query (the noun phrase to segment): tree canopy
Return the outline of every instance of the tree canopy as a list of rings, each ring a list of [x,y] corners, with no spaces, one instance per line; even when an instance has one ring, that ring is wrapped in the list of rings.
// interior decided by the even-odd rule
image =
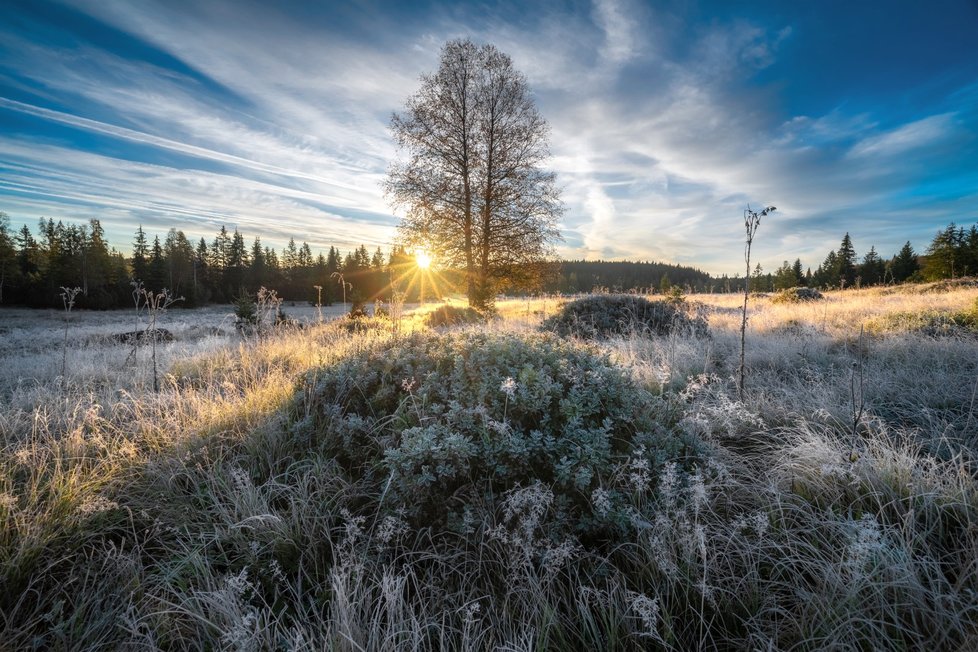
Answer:
[[[549,156],[548,126],[535,107],[524,75],[514,68],[510,57],[488,44],[479,46],[468,40],[452,40],[442,48],[438,71],[421,76],[421,88],[407,100],[404,112],[393,116],[390,128],[404,158],[390,165],[386,188],[393,205],[407,209],[400,233],[407,246],[433,250],[443,265],[463,270],[470,306],[488,308],[500,285],[511,287],[537,283],[546,267],[539,264],[552,256],[552,243],[560,237],[555,223],[562,211],[554,173],[543,168]]]

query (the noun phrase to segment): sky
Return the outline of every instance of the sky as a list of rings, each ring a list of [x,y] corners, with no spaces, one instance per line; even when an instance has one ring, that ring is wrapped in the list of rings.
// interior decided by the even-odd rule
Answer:
[[[210,241],[222,224],[280,248],[292,237],[319,249],[390,246],[399,220],[382,192],[387,166],[398,156],[389,128],[391,117],[419,87],[419,75],[436,71],[441,45],[459,36],[494,44],[525,74],[539,110],[550,125],[551,162],[565,203],[558,254],[567,259],[654,260],[695,266],[714,274],[743,272],[744,208],[776,205],[779,211],[762,220],[751,255],[769,271],[795,257],[814,268],[848,231],[860,256],[872,245],[886,258],[908,240],[922,253],[939,228],[978,222],[978,0],[766,2],[594,0],[590,2],[274,2],[239,0],[108,0],[68,2],[5,0],[0,15],[0,208],[17,228],[43,217],[78,222],[99,218],[111,243],[128,254],[136,225],[161,236],[171,227]]]

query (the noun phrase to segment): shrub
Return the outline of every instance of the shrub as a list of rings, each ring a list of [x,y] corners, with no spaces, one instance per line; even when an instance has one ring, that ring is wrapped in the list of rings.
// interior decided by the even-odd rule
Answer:
[[[770,298],[772,303],[796,303],[823,300],[824,296],[819,291],[813,288],[801,287],[795,287],[780,291]]]
[[[461,307],[449,305],[444,305],[428,313],[426,320],[426,324],[430,327],[450,326],[481,323],[485,320],[480,313],[471,307]]]
[[[236,319],[235,325],[240,329],[245,326],[253,326],[257,324],[258,318],[258,314],[257,305],[253,296],[246,292],[234,299],[234,311]]]
[[[366,482],[363,492],[382,511],[407,515],[418,526],[466,533],[497,521],[514,492],[540,486],[553,494],[547,508],[550,537],[604,537],[631,527],[627,498],[647,490],[658,472],[669,460],[689,464],[702,453],[699,442],[657,421],[662,401],[636,385],[625,371],[591,348],[542,335],[523,337],[477,333],[435,334],[426,332],[395,343],[383,343],[317,373],[314,386],[302,391],[294,431],[342,465],[353,478]],[[591,504],[595,490],[602,499],[600,508]]]
[[[642,297],[627,295],[601,295],[587,297],[570,302],[561,307],[557,314],[545,321],[541,328],[565,336],[575,336],[583,338],[604,338],[616,335],[625,335],[635,331],[656,335],[664,335],[674,332],[689,332],[697,336],[704,336],[708,333],[706,323],[702,319],[690,317],[673,303],[666,301],[650,301]]]

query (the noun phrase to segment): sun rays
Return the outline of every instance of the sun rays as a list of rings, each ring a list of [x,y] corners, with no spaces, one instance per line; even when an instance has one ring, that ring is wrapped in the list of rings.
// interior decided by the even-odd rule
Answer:
[[[391,270],[392,274],[391,287],[398,292],[403,291],[406,297],[416,297],[420,303],[424,303],[427,298],[439,298],[451,285],[434,266],[434,254],[422,248],[417,248],[412,259],[406,256],[400,264],[392,265]]]

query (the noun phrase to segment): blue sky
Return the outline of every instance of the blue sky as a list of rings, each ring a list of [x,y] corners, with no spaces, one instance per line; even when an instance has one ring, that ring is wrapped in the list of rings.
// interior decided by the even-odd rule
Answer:
[[[418,87],[418,77],[435,69],[444,41],[462,36],[497,45],[526,74],[538,105],[551,127],[552,162],[566,202],[559,253],[567,258],[660,260],[695,265],[713,273],[740,272],[745,204],[779,206],[758,230],[754,256],[769,270],[797,256],[813,268],[848,230],[860,255],[872,245],[888,257],[908,238],[920,252],[947,222],[978,222],[978,4],[975,0],[802,2],[480,2],[476,3],[171,1],[52,2],[7,0],[0,16],[0,207],[17,227],[43,216],[68,220],[101,219],[112,243],[127,251],[137,223],[153,234],[174,227],[209,241],[222,223],[279,248],[292,236],[317,248],[389,245],[397,221],[380,190],[386,169],[396,153],[388,128],[390,117]]]

